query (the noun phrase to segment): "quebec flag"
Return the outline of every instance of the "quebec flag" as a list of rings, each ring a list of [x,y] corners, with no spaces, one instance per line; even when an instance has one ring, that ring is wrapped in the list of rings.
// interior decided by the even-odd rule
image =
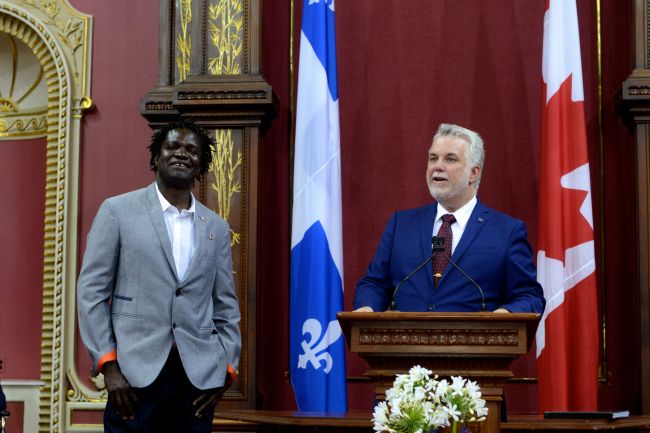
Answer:
[[[335,38],[334,0],[303,0],[303,12],[300,48],[294,166],[293,211],[291,249],[290,370],[298,411],[343,412],[347,410],[344,339],[335,313],[343,310],[343,293],[340,138]]]

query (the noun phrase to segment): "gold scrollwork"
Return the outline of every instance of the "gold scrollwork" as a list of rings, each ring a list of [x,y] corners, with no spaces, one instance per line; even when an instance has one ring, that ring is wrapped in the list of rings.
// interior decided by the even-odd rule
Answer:
[[[237,75],[242,73],[240,63],[243,47],[243,33],[242,31],[244,22],[243,11],[243,4],[242,0],[217,0],[217,3],[210,3],[209,8],[209,17],[208,22],[210,37],[210,44],[217,49],[217,56],[208,58],[208,70],[213,75]]]
[[[208,186],[216,192],[218,201],[218,209],[214,210],[225,220],[228,221],[231,209],[233,195],[241,193],[241,185],[239,180],[237,180],[237,172],[242,163],[242,151],[238,149],[235,156],[234,151],[234,142],[231,129],[215,129],[215,147],[212,163],[209,170],[214,174],[214,181]],[[241,234],[231,229],[231,247],[240,243]]]
[[[71,388],[67,390],[67,401],[78,402],[106,402],[108,395],[104,382],[103,375],[99,374],[98,376],[92,377],[90,379],[99,391],[90,393],[84,391],[84,387],[78,382],[77,376],[73,373],[71,369],[68,369],[67,376]]]
[[[179,81],[183,81],[186,79],[190,72],[191,44],[192,46],[191,35],[188,30],[192,17],[192,0],[180,0],[179,9],[181,25],[181,29],[176,38],[176,43],[178,52],[176,56],[176,61],[179,77]]]
[[[0,118],[0,137],[9,136],[15,137],[20,136],[40,135],[46,132],[47,124],[47,114],[43,114],[30,117],[20,118],[13,120]]]

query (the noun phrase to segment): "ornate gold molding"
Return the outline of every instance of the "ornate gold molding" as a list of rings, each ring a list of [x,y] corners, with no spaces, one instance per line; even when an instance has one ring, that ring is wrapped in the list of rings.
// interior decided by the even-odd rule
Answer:
[[[70,388],[67,390],[66,397],[67,401],[72,402],[80,402],[103,403],[107,401],[108,394],[104,382],[103,375],[99,375],[90,379],[98,390],[89,392],[85,386],[80,382],[77,374],[72,368],[68,368],[67,375],[70,384]]]
[[[38,58],[34,54],[31,47],[12,35],[5,33],[0,40],[0,64],[2,79],[0,83],[0,139],[16,139],[45,136],[47,127],[47,84],[44,79],[44,74]]]
[[[0,118],[0,138],[8,137],[15,138],[22,138],[40,136],[46,131],[47,123],[47,113],[38,113],[33,115],[28,113],[19,113],[14,115],[5,115]]]
[[[41,24],[52,32],[53,36],[60,44],[61,50],[66,56],[67,64],[76,83],[81,86],[82,95],[88,95],[90,75],[88,73],[90,66],[89,58],[90,52],[89,47],[90,17],[77,11],[65,0],[19,0],[15,1],[30,12]]]
[[[64,0],[30,1],[24,0],[0,1],[0,32],[8,34],[28,45],[40,62],[47,85],[47,129],[44,234],[43,301],[41,352],[41,381],[46,384],[41,388],[39,426],[39,431],[57,433],[63,430],[67,386],[66,371],[69,367],[74,372],[74,331],[77,228],[78,164],[81,111],[92,104],[86,91],[89,86],[90,51],[88,43],[92,23],[90,17],[77,12]]]

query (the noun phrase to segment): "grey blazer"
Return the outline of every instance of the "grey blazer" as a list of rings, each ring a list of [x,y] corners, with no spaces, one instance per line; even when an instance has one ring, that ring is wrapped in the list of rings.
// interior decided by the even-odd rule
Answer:
[[[171,244],[154,183],[148,187],[108,199],[101,205],[87,238],[86,250],[77,286],[77,302],[80,332],[93,361],[93,371],[102,357],[115,350],[123,374],[133,387],[143,387],[152,383],[162,369],[173,343],[177,346],[186,373],[193,385],[202,390],[224,385],[228,363],[237,369],[241,345],[239,325],[240,313],[233,278],[229,228],[225,221],[197,201],[194,226],[195,250],[184,279],[180,282],[176,274]]]

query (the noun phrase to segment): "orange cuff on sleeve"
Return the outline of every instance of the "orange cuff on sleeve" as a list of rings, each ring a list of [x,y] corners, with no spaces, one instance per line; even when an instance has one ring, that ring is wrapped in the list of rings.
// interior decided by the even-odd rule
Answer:
[[[230,387],[237,377],[237,372],[230,363],[229,365],[228,363],[227,370],[227,380],[224,386],[229,387]]]
[[[107,353],[101,357],[98,361],[97,366],[97,373],[100,373],[104,364],[107,362],[112,361],[116,361],[117,359],[117,354],[116,350],[112,350],[112,351]]]

